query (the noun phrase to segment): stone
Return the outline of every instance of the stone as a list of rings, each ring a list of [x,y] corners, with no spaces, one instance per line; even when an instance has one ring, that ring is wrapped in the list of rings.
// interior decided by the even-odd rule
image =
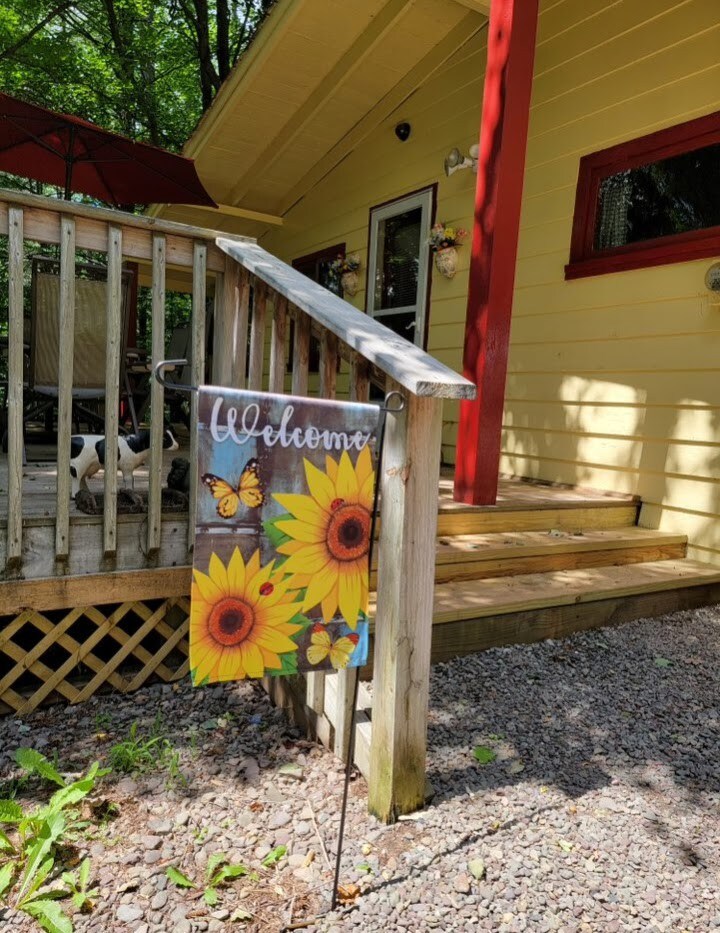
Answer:
[[[125,923],[132,923],[142,918],[144,913],[141,908],[128,905],[123,905],[118,908],[116,915],[119,921]]]

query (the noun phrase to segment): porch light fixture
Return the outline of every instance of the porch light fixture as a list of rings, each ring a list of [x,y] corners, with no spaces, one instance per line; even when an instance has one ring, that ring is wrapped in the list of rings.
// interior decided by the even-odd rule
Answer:
[[[478,168],[479,146],[474,144],[469,150],[469,156],[464,156],[458,148],[454,148],[449,152],[444,161],[444,170],[447,177],[449,177],[457,171],[464,169],[471,169],[476,173]]]

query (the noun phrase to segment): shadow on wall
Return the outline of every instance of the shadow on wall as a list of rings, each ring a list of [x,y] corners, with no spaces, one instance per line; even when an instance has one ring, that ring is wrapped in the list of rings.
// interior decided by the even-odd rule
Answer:
[[[576,375],[542,374],[542,398],[530,398],[527,375],[509,376],[504,421],[502,470],[540,479],[637,495],[644,501],[640,519],[641,525],[686,533],[702,547],[720,549],[720,531],[716,521],[720,511],[720,423],[711,399],[685,397],[669,403],[658,374],[650,374],[644,385]]]

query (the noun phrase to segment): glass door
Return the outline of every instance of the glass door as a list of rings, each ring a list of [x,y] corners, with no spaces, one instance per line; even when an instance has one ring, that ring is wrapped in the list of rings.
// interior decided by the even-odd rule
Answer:
[[[371,210],[370,223],[368,294],[368,313],[396,332],[420,346],[424,344],[426,327],[429,262],[430,253],[426,242],[431,227],[434,189],[429,188]]]

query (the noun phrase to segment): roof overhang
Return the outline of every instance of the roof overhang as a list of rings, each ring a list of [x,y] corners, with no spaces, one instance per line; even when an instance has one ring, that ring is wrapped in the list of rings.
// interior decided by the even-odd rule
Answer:
[[[256,237],[271,224],[281,224],[286,213],[383,122],[402,119],[402,106],[418,88],[433,77],[486,23],[485,0],[366,0],[345,4],[339,14],[337,0],[279,0],[243,58],[239,61],[183,151],[196,161],[197,171],[213,198],[221,205],[220,211],[162,205],[153,212],[195,223],[211,222],[215,226]]]

